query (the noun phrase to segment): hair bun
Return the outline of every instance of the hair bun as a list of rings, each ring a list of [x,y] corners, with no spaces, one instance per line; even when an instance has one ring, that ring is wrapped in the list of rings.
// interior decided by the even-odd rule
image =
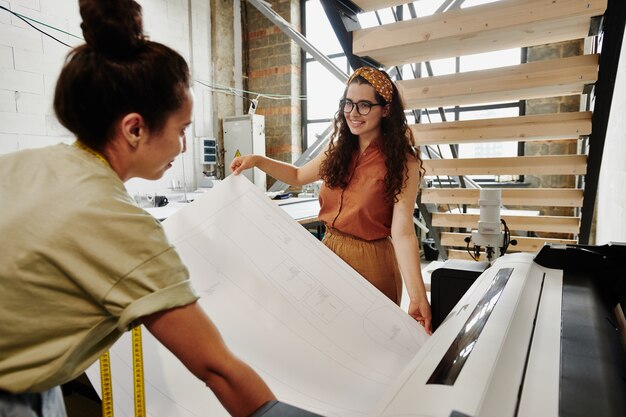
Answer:
[[[112,59],[130,59],[147,43],[143,33],[142,12],[141,6],[133,0],[79,0],[80,13],[83,21],[81,27],[86,43],[94,50]]]

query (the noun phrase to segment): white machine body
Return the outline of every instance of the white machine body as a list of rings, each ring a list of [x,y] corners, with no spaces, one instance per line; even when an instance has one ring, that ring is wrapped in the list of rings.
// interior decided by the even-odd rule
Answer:
[[[369,417],[439,417],[462,416],[485,417],[557,417],[559,413],[559,388],[561,301],[564,272],[542,267],[533,262],[533,255],[524,252],[502,256],[479,277],[397,380],[379,406]]]
[[[501,189],[486,189],[484,188],[480,190],[480,197],[479,201],[480,215],[477,231],[472,231],[471,240],[476,248],[485,247],[487,258],[490,262],[500,256],[500,250],[504,245],[504,234],[502,229],[500,213],[501,199]]]
[[[231,174],[229,167],[233,159],[237,156],[252,154],[265,156],[265,134],[264,115],[248,114],[241,116],[227,117],[223,119],[224,145],[224,161],[226,176]],[[249,180],[264,191],[266,191],[266,174],[258,168],[254,168],[243,172],[243,173]]]

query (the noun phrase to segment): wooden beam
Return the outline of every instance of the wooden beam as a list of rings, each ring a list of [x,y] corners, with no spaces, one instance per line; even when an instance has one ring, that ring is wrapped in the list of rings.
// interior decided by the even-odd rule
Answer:
[[[517,245],[508,247],[513,251],[530,252],[536,252],[547,243],[564,244],[576,244],[577,240],[565,239],[556,239],[532,237],[511,236],[511,239],[517,241]],[[467,244],[464,240],[466,237],[471,235],[467,233],[453,233],[445,232],[441,234],[441,242],[443,246],[465,247]]]
[[[549,140],[571,139],[591,134],[591,112],[569,112],[562,113],[474,120],[445,122],[439,123],[423,123],[409,125],[418,145],[451,144],[486,142]]]
[[[510,230],[540,232],[567,233],[577,234],[580,226],[580,218],[576,217],[560,216],[536,216],[514,215],[502,215],[501,217],[506,223]],[[439,213],[432,213],[432,225],[438,227],[447,227],[476,229],[480,218],[479,214]]]
[[[408,80],[396,82],[402,94],[407,108],[418,109],[484,103],[489,103],[580,94],[585,85],[596,83],[598,70],[598,56],[594,54],[535,62],[499,68]]]
[[[423,160],[423,166],[427,175],[436,176],[491,175],[584,175],[586,171],[586,155],[561,155],[557,156],[540,156],[485,158],[463,158],[432,160],[427,159]]]
[[[502,204],[514,206],[532,206],[545,207],[549,206],[562,207],[581,207],[583,200],[583,189],[555,188],[529,189],[507,188],[502,188]],[[478,206],[478,202],[480,193],[480,189],[454,188],[427,188],[422,190],[421,195],[421,202],[425,204],[466,204]]]
[[[407,64],[505,49],[553,43],[587,37],[590,27],[590,17],[604,15],[607,5],[607,0],[510,0],[462,9],[457,9],[433,15],[355,31],[353,35],[353,50],[356,55],[371,57],[387,66]]]

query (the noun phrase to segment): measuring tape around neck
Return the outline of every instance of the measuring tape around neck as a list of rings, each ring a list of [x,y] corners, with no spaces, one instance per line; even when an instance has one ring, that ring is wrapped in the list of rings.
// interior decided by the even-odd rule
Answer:
[[[141,326],[138,326],[132,329],[132,348],[133,370],[134,404],[135,417],[145,417],[146,413],[145,404],[145,385],[144,380],[143,357]],[[114,417],[113,403],[112,380],[111,374],[110,355],[107,350],[100,358],[100,365],[102,400],[102,417]]]

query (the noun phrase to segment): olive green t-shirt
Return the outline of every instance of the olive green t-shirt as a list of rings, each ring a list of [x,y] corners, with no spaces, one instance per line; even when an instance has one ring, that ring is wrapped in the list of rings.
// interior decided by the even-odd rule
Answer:
[[[198,298],[190,284],[188,272],[175,250],[167,240],[159,223],[135,204],[117,175],[105,162],[77,147],[60,144],[51,147],[22,151],[0,157],[0,389],[12,392],[39,392],[73,379],[87,368],[142,316],[191,303]]]

